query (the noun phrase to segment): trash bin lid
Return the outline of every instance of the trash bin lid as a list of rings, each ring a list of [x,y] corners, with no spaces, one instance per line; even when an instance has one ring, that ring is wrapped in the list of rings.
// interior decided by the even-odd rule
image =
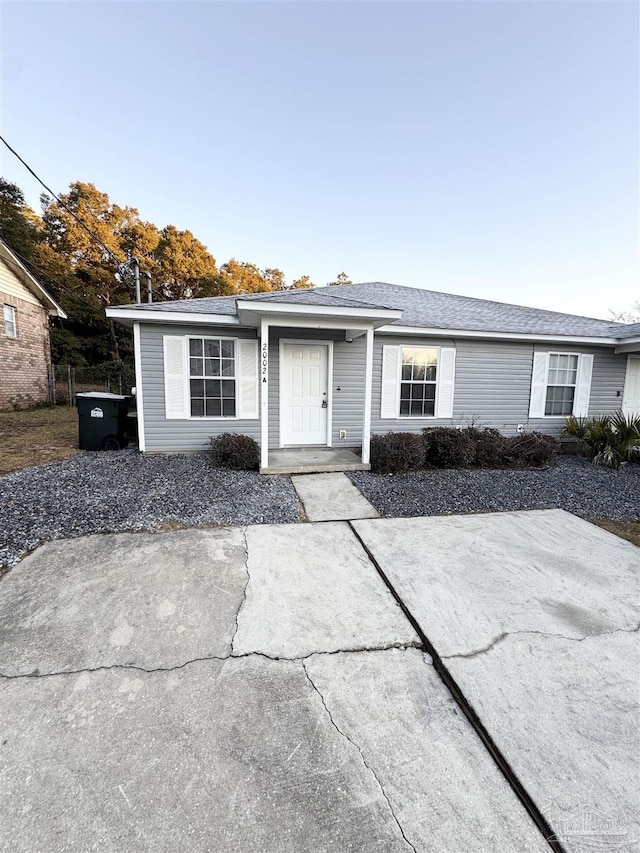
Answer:
[[[76,398],[80,397],[85,398],[111,399],[112,400],[123,400],[128,399],[128,395],[122,395],[105,392],[83,392],[76,394]]]

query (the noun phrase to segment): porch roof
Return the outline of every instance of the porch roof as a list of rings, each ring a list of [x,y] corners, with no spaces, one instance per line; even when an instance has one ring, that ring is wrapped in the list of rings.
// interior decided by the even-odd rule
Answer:
[[[329,299],[328,303],[317,302],[313,304],[304,304],[282,300],[278,301],[257,301],[238,299],[236,303],[238,318],[243,325],[259,327],[262,321],[267,321],[271,325],[295,325],[299,327],[324,328],[338,327],[343,328],[378,328],[401,318],[403,311],[360,304],[336,304],[335,300]]]

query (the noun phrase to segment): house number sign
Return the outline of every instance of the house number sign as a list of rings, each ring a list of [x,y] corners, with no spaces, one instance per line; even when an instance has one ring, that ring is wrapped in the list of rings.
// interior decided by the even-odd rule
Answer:
[[[268,361],[268,345],[265,343],[262,348],[262,382],[266,384],[267,383]]]

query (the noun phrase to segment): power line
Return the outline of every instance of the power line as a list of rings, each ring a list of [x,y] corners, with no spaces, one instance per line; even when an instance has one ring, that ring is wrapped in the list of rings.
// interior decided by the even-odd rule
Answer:
[[[122,263],[115,255],[100,239],[60,198],[57,194],[53,192],[17,152],[9,144],[0,134],[0,140],[7,148],[22,164],[30,173],[44,188],[49,194],[55,198],[58,202],[80,225],[107,253],[114,260],[119,267]]]

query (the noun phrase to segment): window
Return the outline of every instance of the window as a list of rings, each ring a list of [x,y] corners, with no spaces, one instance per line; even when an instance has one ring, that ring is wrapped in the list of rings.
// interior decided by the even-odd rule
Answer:
[[[231,340],[211,338],[189,338],[189,349],[190,411],[192,417],[236,417],[236,364],[235,341]]]
[[[569,354],[549,353],[549,361],[545,405],[545,416],[567,416],[573,413],[578,371],[578,355]]]
[[[6,336],[14,338],[17,337],[16,310],[14,306],[4,304],[4,323]]]
[[[431,417],[435,416],[438,350],[434,348],[412,347],[402,347],[401,360],[400,417]]]

